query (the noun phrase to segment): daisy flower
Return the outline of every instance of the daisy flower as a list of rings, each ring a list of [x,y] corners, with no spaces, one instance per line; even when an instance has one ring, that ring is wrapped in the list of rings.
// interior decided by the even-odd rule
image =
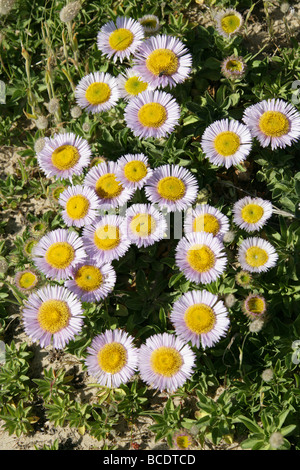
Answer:
[[[164,216],[151,204],[134,204],[126,211],[127,231],[127,235],[129,239],[139,247],[146,247],[152,245],[163,238],[167,230],[167,224]]]
[[[189,346],[174,335],[166,333],[154,335],[148,338],[145,344],[142,344],[139,350],[139,369],[142,380],[149,385],[162,391],[174,392],[187,381],[191,377],[195,363],[195,355]]]
[[[224,272],[227,263],[227,259],[224,251],[224,247],[221,241],[211,233],[201,232],[196,232],[187,235],[181,239],[177,245],[175,257],[176,263],[179,268],[184,274],[187,279],[193,282],[205,284],[213,282]]]
[[[201,142],[202,149],[206,156],[212,164],[220,166],[224,165],[226,168],[244,161],[251,151],[252,143],[252,137],[248,128],[243,124],[235,120],[223,119],[213,123],[206,128],[203,134]]]
[[[171,94],[157,90],[153,91],[146,91],[131,99],[125,109],[125,117],[126,123],[136,137],[145,138],[153,137],[158,138],[165,137],[173,132],[174,128],[178,124],[180,116],[180,108],[178,104]]]
[[[138,351],[134,344],[134,338],[125,332],[119,329],[107,330],[93,339],[91,346],[87,348],[88,355],[85,362],[89,374],[96,378],[98,383],[105,387],[116,388],[123,384],[127,383],[133,376],[137,370],[138,358]]]
[[[243,18],[240,13],[233,9],[227,9],[221,11],[217,13],[215,17],[216,27],[217,31],[224,37],[229,38],[239,32],[243,24]]]
[[[141,153],[142,154],[127,154],[119,158],[117,162],[118,166],[117,165],[116,176],[118,180],[125,188],[129,188],[134,190],[141,189],[152,174],[153,170],[149,166],[148,159],[145,155]]]
[[[266,310],[266,303],[265,298],[261,296],[256,294],[249,294],[245,300],[243,301],[242,308],[243,311],[246,316],[253,320],[259,318],[260,318],[265,314]]]
[[[84,226],[89,225],[97,218],[97,210],[99,207],[99,200],[95,192],[91,188],[80,185],[76,185],[67,188],[61,193],[58,202],[63,207],[62,215],[64,222],[69,226],[81,227]]]
[[[159,19],[157,16],[150,14],[149,15],[145,15],[137,20],[139,21],[139,22],[143,28],[145,34],[151,34],[156,32],[160,29]]]
[[[269,99],[250,106],[244,111],[243,120],[250,130],[253,136],[257,138],[263,148],[271,144],[272,150],[279,148],[284,148],[299,140],[300,134],[300,114],[294,106],[280,99]]]
[[[54,177],[64,179],[71,179],[73,175],[81,175],[84,167],[89,165],[92,153],[88,142],[84,139],[72,133],[63,133],[61,134],[56,134],[52,137],[45,139],[46,143],[41,152],[37,154],[37,160],[40,167],[47,177]]]
[[[195,209],[188,210],[185,218],[184,227],[185,233],[200,232],[204,232],[211,233],[223,240],[223,235],[229,231],[229,222],[228,217],[216,208],[207,204],[196,205]]]
[[[115,106],[120,96],[116,78],[108,73],[100,72],[95,72],[87,75],[82,78],[76,87],[75,92],[75,98],[79,107],[93,114],[107,111]]]
[[[28,269],[29,270],[25,270],[17,272],[14,279],[17,287],[20,291],[26,294],[27,293],[32,291],[37,285],[39,281],[39,278],[37,274],[32,270]]]
[[[97,46],[100,51],[109,58],[112,58],[115,63],[119,59],[121,63],[125,58],[129,58],[131,54],[134,54],[144,39],[144,32],[143,28],[139,22],[131,18],[121,17],[117,17],[116,22],[110,21],[102,27],[97,36]]]
[[[84,260],[86,256],[82,241],[76,232],[72,232],[65,229],[57,229],[50,232],[41,238],[33,250],[33,260],[38,269],[48,278],[60,280],[65,279],[72,275],[72,267]]]
[[[255,273],[265,272],[276,265],[278,256],[273,246],[267,241],[261,238],[257,237],[251,237],[242,241],[238,251],[238,260],[241,265],[242,269]]]
[[[168,86],[172,88],[178,84],[183,82],[190,74],[192,65],[192,57],[188,50],[185,46],[178,38],[165,35],[156,35],[145,40],[135,55],[134,66],[144,80],[150,84],[154,88],[160,87],[164,88]]]
[[[126,220],[124,217],[113,215],[105,215],[96,221],[91,225],[84,228],[83,231],[82,236],[86,252],[89,258],[94,260],[97,264],[108,263],[115,259],[118,259],[126,253],[131,243],[127,236],[127,231]]]
[[[233,79],[242,78],[245,73],[246,69],[246,65],[242,57],[232,55],[224,59],[221,65],[221,71],[225,77],[229,79]]]
[[[192,444],[192,440],[188,433],[186,431],[182,430],[175,433],[172,438],[173,444],[178,450],[187,450]]]
[[[188,342],[190,341],[192,345],[199,348],[201,342],[202,348],[211,347],[217,343],[221,337],[225,336],[230,324],[227,310],[223,302],[218,300],[217,296],[205,290],[202,291],[194,290],[184,294],[174,303],[170,317],[171,322],[174,326],[176,333],[183,341]]]
[[[22,314],[26,334],[35,342],[39,342],[41,347],[43,348],[49,345],[53,342],[53,347],[57,349],[63,349],[67,343],[80,333],[83,325],[83,313],[81,303],[74,294],[64,287],[56,285],[57,286],[47,286],[30,295],[24,306]]]
[[[127,203],[131,198],[135,190],[129,188],[125,188],[118,180],[116,175],[118,168],[118,162],[109,162],[103,162],[91,168],[84,179],[84,185],[93,189],[97,193],[100,208],[105,209],[113,208],[121,206]]]
[[[72,279],[65,281],[65,286],[80,298],[84,302],[96,302],[107,297],[109,293],[111,293],[115,285],[116,279],[116,272],[110,263],[99,265],[93,261],[89,260],[76,266],[77,267],[72,269]]]
[[[117,80],[120,97],[128,101],[132,98],[138,95],[144,91],[152,89],[147,82],[143,80],[138,72],[133,68],[129,69],[126,69],[125,72],[118,75]]]
[[[178,165],[164,165],[155,169],[152,175],[147,182],[145,186],[145,193],[147,198],[153,203],[157,203],[161,209],[165,209],[169,212],[174,211],[182,211],[189,207],[196,199],[198,191],[198,183],[196,177],[188,170]]]
[[[233,219],[234,223],[240,227],[248,232],[252,232],[261,229],[272,215],[272,204],[270,201],[264,200],[258,197],[253,198],[248,196],[246,196],[235,203],[233,207]]]

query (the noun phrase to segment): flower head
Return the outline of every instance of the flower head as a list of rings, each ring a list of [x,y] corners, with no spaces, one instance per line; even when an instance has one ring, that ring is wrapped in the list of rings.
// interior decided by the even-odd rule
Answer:
[[[68,23],[70,22],[76,17],[80,10],[81,6],[81,2],[79,1],[74,1],[69,3],[64,7],[63,7],[59,14],[60,18],[60,20],[64,23]]]
[[[100,72],[94,72],[83,77],[79,82],[75,90],[75,95],[76,101],[79,107],[93,114],[107,111],[115,106],[120,96],[116,78],[108,73]]]
[[[192,57],[185,45],[177,38],[165,35],[156,35],[145,40],[137,52],[135,56],[134,66],[144,80],[150,84],[153,88],[166,87],[173,87],[182,82],[188,77],[191,71],[192,63]]]
[[[98,219],[91,225],[84,227],[82,235],[85,249],[89,259],[93,259],[98,264],[108,263],[115,259],[121,258],[128,251],[131,242],[127,235],[126,219],[124,217],[113,215],[106,215]]]
[[[110,162],[103,162],[91,168],[84,179],[84,185],[93,189],[97,193],[99,207],[103,209],[108,209],[122,206],[130,200],[134,192],[134,188],[124,187],[118,179],[117,179],[118,163],[109,161]]]
[[[149,15],[145,15],[137,20],[139,21],[139,22],[143,28],[145,34],[151,34],[156,32],[160,29],[159,19],[157,16],[150,14]]]
[[[154,335],[148,338],[145,344],[142,344],[139,351],[139,369],[142,380],[161,391],[166,390],[170,392],[174,392],[180,387],[191,377],[195,363],[195,355],[189,346],[174,335],[166,333]]]
[[[10,13],[10,12],[13,8],[15,4],[15,0],[1,0],[0,5],[0,15],[6,15]]]
[[[65,229],[56,229],[43,236],[36,245],[33,250],[33,260],[38,269],[45,274],[47,278],[60,280],[63,279],[67,279],[72,273],[72,268],[77,264],[81,262],[87,257],[83,246],[82,239],[78,236],[76,232],[71,232]]]
[[[300,139],[300,114],[294,106],[280,99],[271,99],[269,100],[264,100],[247,108],[244,113],[243,120],[250,130],[253,136],[257,138],[263,148],[271,145],[272,150],[279,148],[284,148],[291,145]]]
[[[244,314],[253,320],[253,319],[262,318],[266,311],[266,303],[265,299],[261,296],[256,294],[249,294],[245,300],[243,302],[242,307]]]
[[[69,226],[82,227],[90,224],[97,218],[97,210],[99,207],[98,197],[93,189],[80,185],[75,185],[67,188],[59,195],[59,203],[63,209],[62,212],[62,216],[65,223]]]
[[[235,202],[233,209],[233,219],[234,223],[240,227],[248,232],[255,231],[261,229],[272,215],[272,211],[273,211],[271,202],[260,198],[254,198],[247,196]]]
[[[235,279],[237,284],[244,288],[249,288],[251,287],[252,279],[252,275],[248,271],[242,270],[236,274]]]
[[[183,430],[175,433],[172,438],[173,444],[178,450],[187,450],[192,444],[192,440],[189,434]]]
[[[134,344],[134,338],[118,328],[114,330],[107,330],[93,339],[91,346],[87,348],[88,354],[85,363],[88,369],[89,374],[95,377],[102,386],[110,387],[114,388],[126,383],[130,380],[137,370],[138,358],[138,351]]]
[[[176,101],[171,94],[157,90],[153,91],[146,91],[131,99],[125,109],[125,117],[126,123],[136,137],[145,138],[153,137],[158,138],[165,137],[172,133],[180,118],[180,108]]]
[[[239,32],[243,24],[243,18],[240,13],[233,9],[227,9],[221,11],[216,14],[215,18],[216,26],[217,30],[223,37],[230,38],[235,35]]]
[[[184,229],[185,233],[199,232],[203,232],[212,233],[213,235],[218,237],[222,240],[225,233],[229,231],[229,221],[227,217],[220,211],[216,208],[207,204],[196,205],[195,209],[188,210],[185,218]]]
[[[94,260],[90,260],[76,266],[76,267],[72,269],[72,279],[65,281],[65,286],[76,295],[84,302],[91,302],[98,301],[105,298],[113,290],[116,280],[116,274],[114,269],[111,264],[97,264]]]
[[[187,209],[196,200],[198,189],[198,183],[196,177],[188,170],[178,165],[164,165],[154,169],[153,174],[146,183],[145,188],[145,192],[148,199],[153,203],[158,203],[159,208],[168,210],[166,212],[177,211],[181,211]]]
[[[20,291],[24,293],[28,293],[35,289],[39,281],[39,278],[36,272],[32,270],[28,269],[29,270],[25,270],[17,272],[15,276],[15,283],[17,287]]]
[[[284,443],[284,439],[283,435],[280,432],[276,431],[278,432],[273,432],[270,436],[269,441],[270,445],[273,449],[277,449],[281,447]]]
[[[109,58],[112,58],[115,63],[119,59],[121,63],[125,58],[129,58],[131,54],[135,54],[136,51],[141,44],[144,37],[144,31],[139,22],[131,18],[121,17],[117,17],[116,22],[110,21],[102,27],[97,36],[97,46],[100,51]]]
[[[167,230],[167,224],[163,214],[158,211],[152,204],[134,204],[126,211],[127,231],[127,235],[129,239],[139,247],[146,247],[152,245],[163,238]]]
[[[250,131],[244,124],[232,119],[222,119],[213,123],[206,128],[202,137],[201,144],[204,153],[212,164],[220,166],[224,165],[226,168],[244,161],[251,151],[252,143],[252,137]]]
[[[125,73],[120,73],[117,79],[118,86],[120,95],[120,97],[128,101],[132,98],[147,90],[151,90],[152,89],[146,81],[142,79],[139,73],[133,68],[126,69]]]
[[[80,175],[85,167],[89,165],[90,160],[92,153],[88,142],[84,139],[72,133],[66,133],[62,134],[56,134],[52,137],[46,139],[45,145],[41,151],[37,155],[38,164],[48,178],[53,177],[71,180],[73,175]]]
[[[74,294],[64,287],[56,285],[57,286],[47,286],[30,295],[24,306],[22,314],[26,334],[34,341],[39,343],[42,348],[48,346],[53,339],[53,348],[62,349],[74,336],[80,332],[83,325],[83,313],[81,303]]]
[[[205,290],[201,291],[193,290],[182,295],[173,305],[170,319],[175,328],[176,333],[183,341],[188,342],[190,341],[193,346],[199,347],[201,342],[202,348],[211,347],[219,341],[221,337],[225,336],[230,324],[227,310],[222,301],[218,300],[217,296]]]
[[[134,190],[142,188],[151,176],[153,172],[148,162],[148,158],[143,154],[127,154],[120,157],[117,162],[118,166],[117,165],[116,176],[117,178],[123,186]]]
[[[231,79],[235,79],[242,78],[245,73],[246,69],[246,65],[242,57],[234,56],[236,55],[231,55],[231,56],[224,59],[221,65],[221,71],[226,78]]]
[[[204,284],[207,284],[215,281],[224,271],[227,263],[227,259],[224,251],[224,247],[221,241],[210,233],[202,232],[197,232],[185,235],[177,244],[175,256],[176,263],[179,268],[184,274],[187,279],[193,282]]]
[[[238,251],[238,260],[241,265],[242,269],[254,273],[258,273],[267,271],[274,266],[275,266],[278,258],[278,256],[274,248],[270,243],[263,239],[258,237],[251,237],[242,241]]]

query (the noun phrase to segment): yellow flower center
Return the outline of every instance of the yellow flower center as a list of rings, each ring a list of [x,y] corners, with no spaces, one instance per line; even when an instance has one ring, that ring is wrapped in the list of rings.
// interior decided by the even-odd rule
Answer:
[[[105,199],[111,199],[116,197],[119,196],[123,189],[123,187],[121,183],[117,181],[115,174],[111,173],[108,173],[101,176],[96,183],[95,189],[99,197]]]
[[[103,277],[100,271],[100,269],[92,265],[84,265],[78,269],[75,275],[75,281],[78,286],[83,290],[88,292],[93,291],[99,288],[103,281]]]
[[[260,314],[264,312],[265,308],[265,305],[264,300],[258,297],[251,297],[247,302],[247,307],[250,312],[256,314]]]
[[[240,27],[241,21],[239,17],[237,15],[233,14],[230,14],[221,19],[221,26],[223,30],[226,34],[231,34],[235,32]]]
[[[102,347],[98,354],[98,363],[101,369],[106,373],[115,374],[121,371],[126,364],[127,360],[127,352],[125,348],[122,344],[115,342],[111,342],[113,343],[106,344]]]
[[[152,369],[154,373],[162,375],[166,377],[171,377],[178,373],[183,363],[181,355],[177,350],[171,347],[162,346],[152,352],[150,359]]]
[[[167,112],[164,106],[160,105],[162,104],[151,102],[153,103],[148,103],[143,105],[140,109],[138,113],[138,119],[141,124],[146,127],[150,127],[157,128],[161,127],[167,119]]]
[[[147,214],[140,213],[133,217],[132,221],[130,223],[130,228],[133,233],[140,237],[146,237],[148,236],[155,231],[156,226],[156,222],[155,220],[151,215]]]
[[[193,225],[193,231],[196,232],[202,232],[202,231],[206,232],[211,233],[215,236],[217,235],[220,229],[220,225],[218,220],[214,215],[210,214],[202,214],[194,218]]]
[[[238,72],[242,71],[243,67],[243,66],[242,62],[239,61],[234,59],[230,59],[226,64],[226,69],[230,71],[238,71]]]
[[[205,272],[209,270],[214,266],[215,262],[215,256],[212,250],[208,247],[204,245],[195,245],[188,250],[187,256],[187,260],[189,264],[192,268],[198,272]]]
[[[47,332],[54,334],[60,331],[68,325],[70,316],[70,311],[67,303],[63,301],[57,300],[48,300],[43,302],[38,311],[37,319],[42,329]]]
[[[147,167],[144,162],[137,160],[133,161],[131,161],[125,164],[124,169],[124,174],[127,180],[133,182],[138,182],[144,178],[147,174]]]
[[[172,51],[168,49],[157,49],[151,53],[150,53],[146,61],[146,66],[150,72],[157,76],[161,74],[165,75],[170,76],[177,72],[178,66],[178,59],[176,54]]]
[[[75,252],[73,247],[69,243],[65,242],[58,242],[52,244],[48,249],[46,253],[45,258],[47,262],[51,267],[59,269],[64,269],[68,267],[75,258]]]
[[[133,76],[135,77],[131,77],[126,81],[124,86],[126,91],[131,95],[137,95],[142,92],[146,90],[148,87],[148,83],[141,80],[138,76]]]
[[[235,133],[230,131],[225,131],[220,133],[215,137],[214,144],[215,150],[221,155],[225,157],[233,155],[236,153],[240,146],[240,140],[239,136]]]
[[[66,205],[66,211],[68,216],[72,219],[80,219],[86,216],[88,212],[89,208],[90,205],[88,200],[85,196],[81,195],[76,195],[69,198]]]
[[[199,335],[211,331],[214,326],[215,322],[215,316],[214,312],[212,308],[204,304],[197,304],[188,308],[185,313],[184,318],[186,324],[189,329],[193,332]]]
[[[20,287],[25,289],[29,289],[35,285],[37,280],[37,276],[34,273],[30,272],[26,272],[21,275],[18,282],[19,282]]]
[[[108,101],[111,95],[111,89],[107,83],[101,82],[96,82],[89,85],[85,93],[85,97],[88,102],[93,105],[98,105],[104,103]]]
[[[263,209],[260,205],[256,204],[247,204],[246,206],[242,208],[241,212],[241,216],[244,221],[250,224],[252,224],[256,223],[260,220],[264,213]]]
[[[251,266],[254,267],[258,267],[262,266],[267,262],[269,257],[267,252],[263,249],[259,247],[255,246],[254,246],[247,249],[245,258],[247,263]]]
[[[157,185],[157,191],[160,196],[165,199],[169,200],[174,201],[182,199],[185,194],[186,188],[184,182],[180,179],[176,177],[170,176],[160,179]]]
[[[259,127],[262,132],[267,136],[272,137],[280,137],[287,134],[290,129],[290,124],[288,118],[282,113],[278,111],[265,111],[261,116],[259,122]]]
[[[191,443],[189,436],[183,435],[176,437],[176,443],[179,449],[188,449],[188,448]]]
[[[109,44],[111,48],[117,51],[123,51],[127,49],[132,43],[134,39],[134,37],[133,33],[129,30],[125,28],[119,28],[112,32],[109,37]]]
[[[70,145],[62,145],[53,151],[51,159],[52,163],[57,169],[62,170],[66,170],[74,167],[74,166],[78,161],[80,157],[80,155],[78,151],[74,146]]]
[[[106,225],[105,226],[99,227],[96,231],[94,237],[94,242],[98,249],[103,250],[111,250],[119,245],[120,241],[120,232],[118,226]]]

